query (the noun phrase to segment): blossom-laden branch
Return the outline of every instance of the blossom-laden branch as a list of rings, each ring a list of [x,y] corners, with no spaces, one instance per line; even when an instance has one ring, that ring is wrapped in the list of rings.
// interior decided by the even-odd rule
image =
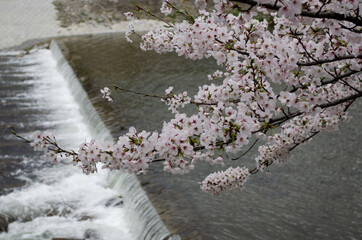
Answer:
[[[289,1],[271,0],[267,1],[241,0],[231,0],[232,2],[236,2],[248,4],[253,7],[258,5],[266,8],[270,10],[278,10],[283,12],[294,11],[299,15],[305,17],[327,19],[331,19],[341,21],[347,21],[355,24],[358,26],[362,26],[362,16],[358,15],[359,11],[358,0],[353,0],[349,1],[350,4],[354,4],[356,11],[349,12],[348,14],[344,14],[337,11],[342,8],[344,11],[343,1],[315,1],[313,5],[313,1],[307,1],[295,0]],[[305,7],[309,10],[302,10],[300,9],[295,11],[293,8],[300,7],[301,3],[305,3],[306,2],[305,6],[311,5],[311,7]],[[332,6],[327,10],[321,11],[326,6]],[[316,10],[314,11],[308,9],[312,9],[312,7]]]
[[[62,156],[63,154],[67,157],[71,156],[75,157],[79,154],[73,151],[69,151],[65,149],[60,147],[57,143],[54,133],[47,131],[43,133],[39,131],[34,132],[32,137],[31,140],[25,138],[17,134],[13,129],[9,129],[10,132],[16,137],[24,141],[24,142],[28,143],[33,147],[35,151],[42,151],[46,157],[54,162],[57,162],[57,159],[58,155]]]
[[[353,59],[355,58],[362,59],[362,55],[355,56],[351,55],[346,55],[348,56],[338,56],[332,59],[327,59],[317,60],[313,62],[297,62],[298,66],[310,66],[323,64],[328,63],[334,62],[347,59]]]
[[[242,166],[219,171],[208,176],[200,183],[202,190],[215,194],[232,189],[243,189],[245,183],[250,176],[258,172],[268,171],[270,165],[286,161],[293,149],[311,140],[316,134],[326,131],[337,130],[340,124],[350,119],[347,110],[362,94],[362,81],[360,77],[362,66],[362,46],[360,4],[357,0],[297,0],[283,1],[275,0],[259,1],[249,0],[241,1],[214,0],[214,7],[212,11],[207,11],[207,2],[203,0],[195,0],[196,5],[199,9],[199,16],[192,16],[185,11],[178,10],[174,1],[164,1],[160,11],[165,15],[166,26],[156,31],[148,32],[142,36],[141,48],[159,53],[172,52],[193,60],[212,57],[225,70],[214,72],[208,76],[210,83],[200,86],[196,96],[189,96],[186,91],[179,94],[174,93],[172,87],[167,88],[164,96],[142,93],[114,85],[112,89],[159,99],[165,103],[175,116],[169,121],[164,123],[161,130],[152,132],[138,131],[133,127],[114,144],[106,144],[94,140],[81,144],[78,151],[68,151],[75,163],[79,164],[86,174],[96,171],[96,163],[102,163],[104,168],[115,170],[123,168],[131,172],[146,172],[150,164],[162,161],[164,170],[176,174],[184,174],[194,169],[196,162],[202,161],[223,166],[228,159],[240,159],[232,156],[243,156],[258,144],[258,155],[255,159],[256,167],[251,169]],[[184,21],[171,24],[167,19],[170,13],[177,13],[184,17]],[[183,114],[181,108],[189,103],[196,106],[194,115]],[[111,89],[106,88],[101,91],[105,98],[111,101]],[[63,152],[59,146],[55,145],[50,149],[57,154]],[[48,145],[56,144],[55,139],[46,137]],[[249,4],[248,8],[237,7],[238,2]],[[134,15],[127,13],[129,19],[134,21]],[[246,153],[239,153],[248,145]],[[129,37],[134,28],[130,27]],[[251,137],[255,140],[249,145]]]

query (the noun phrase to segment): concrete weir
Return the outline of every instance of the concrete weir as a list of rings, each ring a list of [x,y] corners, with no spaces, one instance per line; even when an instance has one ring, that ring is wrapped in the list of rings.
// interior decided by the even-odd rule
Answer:
[[[89,99],[56,43],[52,42],[49,49],[40,48],[31,50],[27,55],[22,52],[0,52],[1,106],[1,136],[0,159],[9,161],[1,161],[2,179],[5,184],[1,190],[0,201],[0,220],[1,224],[0,239],[70,239],[83,239],[90,235],[109,240],[158,239],[173,239],[145,194],[135,176],[123,172],[113,173],[99,169],[98,173],[87,176],[71,164],[69,159],[60,159],[58,164],[52,164],[42,157],[41,153],[34,152],[11,134],[6,128],[10,127],[24,137],[29,139],[35,130],[51,130],[56,132],[57,142],[67,148],[74,149],[85,139],[95,138],[104,140],[112,138],[93,107]]]

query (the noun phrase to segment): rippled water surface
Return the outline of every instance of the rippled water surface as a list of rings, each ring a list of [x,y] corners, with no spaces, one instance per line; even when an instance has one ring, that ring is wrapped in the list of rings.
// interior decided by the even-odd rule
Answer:
[[[271,167],[271,175],[259,174],[251,177],[244,191],[229,192],[220,196],[214,196],[201,192],[198,183],[210,172],[218,169],[199,162],[191,174],[180,176],[173,176],[162,171],[162,164],[154,164],[148,174],[139,177],[143,186],[163,219],[172,232],[176,232],[186,239],[359,239],[362,235],[362,133],[361,99],[351,111],[353,118],[351,122],[342,126],[339,132],[325,133],[318,136],[310,143],[295,150],[290,160],[285,164]],[[130,44],[125,42],[121,34],[98,36],[86,36],[63,39],[60,43],[68,58],[105,122],[115,137],[123,132],[131,126],[147,130],[160,129],[164,120],[168,120],[171,116],[166,106],[157,99],[121,92],[116,93],[112,104],[99,99],[99,89],[114,84],[125,88],[147,93],[162,94],[168,86],[173,85],[176,92],[186,90],[192,95],[196,93],[197,86],[208,82],[206,75],[218,68],[212,60],[193,61],[184,59],[173,54],[158,55],[152,52],[142,52],[136,43]],[[244,164],[250,167],[254,166],[255,151],[250,153],[234,164]],[[186,112],[191,112],[196,109],[189,108]]]

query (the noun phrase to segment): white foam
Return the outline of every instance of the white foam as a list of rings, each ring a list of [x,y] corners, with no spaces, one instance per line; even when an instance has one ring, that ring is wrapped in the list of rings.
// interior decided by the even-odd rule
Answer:
[[[123,239],[163,239],[170,234],[134,175],[126,174],[121,171],[110,174],[106,171],[101,171],[97,174],[86,176],[77,168],[71,165],[60,164],[35,170],[31,173],[19,172],[14,173],[20,178],[27,181],[26,187],[0,197],[0,212],[17,220],[9,224],[9,232],[0,234],[0,239],[50,239],[54,237],[83,238],[84,232],[88,229],[95,230],[104,240]],[[53,129],[56,133],[58,144],[70,149],[76,149],[81,142],[92,137],[103,140],[111,140],[112,136],[101,120],[71,68],[54,41],[50,50],[42,49],[37,49],[19,59],[15,59],[18,64],[22,65],[21,70],[29,77],[28,81],[32,81],[32,90],[28,93],[20,93],[4,100],[24,100],[29,104],[22,107],[46,110],[49,114],[39,116],[33,123],[44,128]],[[42,158],[27,160],[27,164],[40,163],[34,165],[38,169],[46,160]],[[19,133],[25,137],[30,137],[31,133]],[[124,204],[115,204],[123,200]],[[83,217],[85,221],[77,221]]]
[[[0,212],[17,220],[9,224],[8,232],[0,233],[0,239],[50,239],[54,237],[83,238],[87,229],[92,229],[103,239],[116,240],[120,239],[129,240],[134,239],[125,220],[125,212],[122,206],[107,206],[107,202],[111,199],[119,199],[116,192],[108,187],[106,171],[88,176],[83,174],[81,170],[71,165],[59,164],[37,170],[32,173],[35,177],[34,181],[20,172],[13,173],[28,182],[25,188],[19,189],[0,197]],[[73,149],[85,139],[91,139],[91,133],[80,112],[80,108],[69,89],[67,82],[59,72],[56,61],[49,50],[41,49],[35,51],[18,61],[25,66],[21,69],[33,82],[33,87],[31,92],[14,96],[20,99],[29,99],[33,100],[30,107],[47,109],[50,113],[42,117],[46,119],[36,122],[46,127],[52,126],[57,133],[59,143]],[[35,162],[46,161],[43,159],[30,159]],[[78,221],[83,217],[84,221]]]
[[[126,213],[132,232],[136,234],[136,239],[166,239],[170,234],[157,212],[150,202],[146,194],[140,185],[138,180],[134,175],[126,173],[122,171],[115,171],[117,172],[112,172],[108,175],[110,186],[112,189],[123,196],[126,208]],[[87,116],[87,122],[88,126],[93,126],[92,131],[92,135],[98,139],[112,141],[112,137],[109,131],[102,121],[91,103],[69,64],[64,57],[58,45],[55,41],[52,41],[50,48],[58,63],[58,67],[67,80],[72,91],[73,96],[76,96],[77,102],[81,103],[82,109],[79,110],[85,116]]]

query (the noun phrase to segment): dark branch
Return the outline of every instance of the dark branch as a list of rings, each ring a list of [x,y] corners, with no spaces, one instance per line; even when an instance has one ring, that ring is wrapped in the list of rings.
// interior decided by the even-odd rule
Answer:
[[[125,91],[123,92],[131,93],[139,95],[146,97],[151,97],[160,99],[165,101],[169,99],[172,99],[173,96],[162,96],[154,94],[149,94],[132,90],[123,88],[118,86],[114,84],[113,83],[113,88],[116,90]],[[203,105],[217,105],[217,103],[207,103],[192,101],[189,102],[192,104],[194,104],[198,106]]]
[[[57,153],[61,153],[68,154],[73,156],[78,155],[78,154],[72,151],[73,152],[64,149],[60,147],[59,146],[55,141],[56,140],[52,141],[51,139],[42,137],[44,140],[52,146],[53,146],[57,149],[50,148],[52,147],[47,147],[49,150]],[[16,137],[22,140],[27,143],[31,143],[31,141],[17,134],[14,130],[10,129],[8,130]]]
[[[237,160],[246,155],[255,145],[259,140],[259,138],[255,140],[253,144],[249,147],[247,151],[246,151],[240,156],[236,158],[231,159],[234,160],[232,161]]]
[[[301,16],[313,18],[319,18],[332,19],[342,21],[346,21],[351,22],[357,25],[358,26],[362,26],[362,19],[357,16],[356,17],[342,14],[335,12],[324,12],[326,11],[321,12],[317,11],[318,12],[307,11],[303,10],[299,15]],[[280,5],[265,3],[258,4],[256,1],[252,0],[230,0],[233,2],[238,2],[248,4],[253,7],[258,5],[266,8],[270,10],[278,10],[282,7]]]
[[[148,10],[145,9],[140,6],[141,5],[136,4],[137,10],[138,11],[142,11],[154,18],[160,21],[166,23],[164,24],[168,24],[166,25],[171,28],[172,27],[174,27],[174,25],[168,22],[164,19],[161,19],[163,18],[157,16]]]
[[[13,130],[9,128],[9,131],[16,137],[21,139],[25,142],[27,143],[31,143],[31,141],[19,135]]]
[[[332,84],[342,79],[353,75],[362,71],[362,69],[358,71],[356,70],[354,70],[350,72],[337,76],[334,78],[327,81],[323,81],[321,84],[321,86],[328,84]]]
[[[296,147],[305,142],[309,140],[319,133],[321,131],[316,131],[318,132],[315,132],[310,136],[301,141],[302,142],[297,143],[292,147],[287,150],[290,152],[296,148]]]
[[[340,23],[340,26],[344,29],[348,30],[355,33],[362,33],[362,30],[360,30],[356,29],[357,25],[356,25],[352,27],[348,27]]]
[[[298,62],[297,65],[300,66],[310,66],[319,65],[321,64],[333,62],[342,60],[351,59],[357,58],[362,59],[362,54],[361,54],[357,56],[356,57],[352,55],[340,56],[336,57],[332,59],[324,59],[311,62]]]
[[[322,83],[318,86],[316,87],[320,87],[328,84],[332,84],[347,77],[349,77],[357,73],[360,73],[362,70],[362,69],[358,71],[357,70],[353,70],[347,73],[337,76],[332,79],[326,81],[322,81]],[[302,86],[293,88],[290,92],[291,93],[295,92],[300,89],[305,89],[309,86],[305,85],[304,85]]]
[[[345,97],[341,99],[337,100],[333,102],[323,104],[319,105],[318,106],[322,108],[326,108],[334,106],[347,102],[351,100],[354,100],[358,98],[362,97],[362,92],[359,92],[359,93]]]
[[[358,98],[362,97],[362,92],[359,92],[359,93],[346,97],[339,99],[335,101],[323,104],[317,105],[315,106],[317,107],[324,108],[322,109],[334,106],[347,102],[351,100],[354,100]],[[303,112],[297,111],[288,115],[274,118],[270,119],[268,123],[269,124],[273,126],[278,126],[283,123],[295,117],[299,116],[303,114]]]
[[[321,18],[332,19],[342,21],[346,21],[351,22],[357,25],[358,26],[362,26],[362,19],[361,19],[357,17],[350,16],[334,12],[323,12],[317,13],[309,11],[302,11],[301,16],[309,17],[314,18]]]

